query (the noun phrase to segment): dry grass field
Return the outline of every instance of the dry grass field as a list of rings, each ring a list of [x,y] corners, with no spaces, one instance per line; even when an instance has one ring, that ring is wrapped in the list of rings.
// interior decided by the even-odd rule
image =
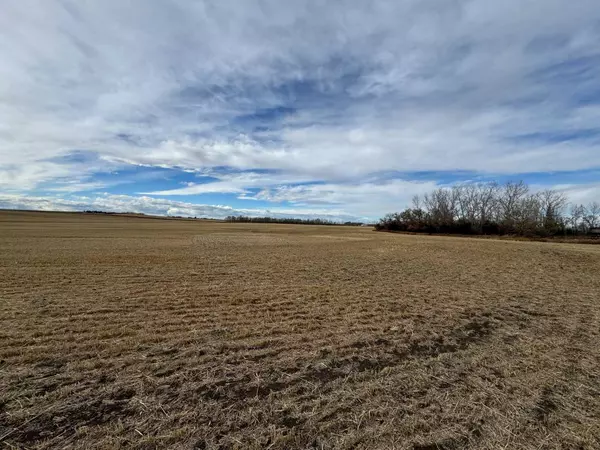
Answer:
[[[222,223],[59,213],[32,213],[0,211],[0,444],[6,448],[261,449],[600,449],[600,246],[403,235],[374,232],[366,228]]]

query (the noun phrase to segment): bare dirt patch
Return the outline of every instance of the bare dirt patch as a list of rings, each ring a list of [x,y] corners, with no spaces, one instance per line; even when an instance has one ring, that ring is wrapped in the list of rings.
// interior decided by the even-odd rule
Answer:
[[[600,247],[574,245],[375,233],[365,228],[221,223],[75,214],[0,212],[0,443],[7,448],[260,449],[498,449],[503,448],[600,449]]]

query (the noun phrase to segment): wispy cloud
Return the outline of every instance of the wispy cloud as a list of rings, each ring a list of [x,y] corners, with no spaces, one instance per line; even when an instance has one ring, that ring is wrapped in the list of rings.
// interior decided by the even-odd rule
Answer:
[[[98,192],[107,186],[101,175],[134,167],[165,168],[198,175],[198,179],[136,189],[154,196],[229,194],[232,202],[292,203],[306,209],[327,204],[359,216],[381,214],[423,187],[441,181],[434,175],[420,183],[411,182],[411,172],[473,173],[475,177],[496,174],[518,178],[561,171],[575,172],[600,167],[600,46],[600,12],[596,0],[579,0],[576,6],[565,0],[525,1],[344,1],[340,3],[263,1],[237,2],[232,1],[90,2],[52,0],[38,3],[6,2],[0,21],[0,190],[35,197],[49,191]],[[392,172],[404,174],[392,181],[380,174]],[[136,180],[121,179],[122,183],[135,186]]]
[[[124,213],[128,212],[155,215],[193,217],[222,219],[230,215],[245,215],[255,217],[274,217],[307,218],[323,217],[333,221],[362,220],[369,220],[369,217],[358,217],[339,210],[326,208],[287,208],[283,207],[265,208],[235,208],[225,205],[210,205],[170,200],[145,196],[136,196],[105,194],[92,197],[84,196],[73,196],[68,198],[25,196],[13,194],[0,194],[0,208],[9,209],[20,209],[46,211],[76,211],[93,210]]]

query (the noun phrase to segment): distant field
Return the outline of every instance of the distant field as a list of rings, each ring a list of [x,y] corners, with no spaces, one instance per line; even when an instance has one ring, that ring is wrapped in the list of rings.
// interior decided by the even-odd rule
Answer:
[[[241,224],[58,213],[4,212],[0,212],[0,443],[7,448],[262,449],[600,449],[600,246],[389,234],[358,227]]]

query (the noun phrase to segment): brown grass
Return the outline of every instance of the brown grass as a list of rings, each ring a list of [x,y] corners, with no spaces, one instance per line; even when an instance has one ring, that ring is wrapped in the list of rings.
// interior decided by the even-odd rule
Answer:
[[[45,213],[0,212],[0,443],[7,448],[122,448],[419,449],[600,449],[600,247],[595,246],[387,234],[360,228],[144,220],[112,216]]]

